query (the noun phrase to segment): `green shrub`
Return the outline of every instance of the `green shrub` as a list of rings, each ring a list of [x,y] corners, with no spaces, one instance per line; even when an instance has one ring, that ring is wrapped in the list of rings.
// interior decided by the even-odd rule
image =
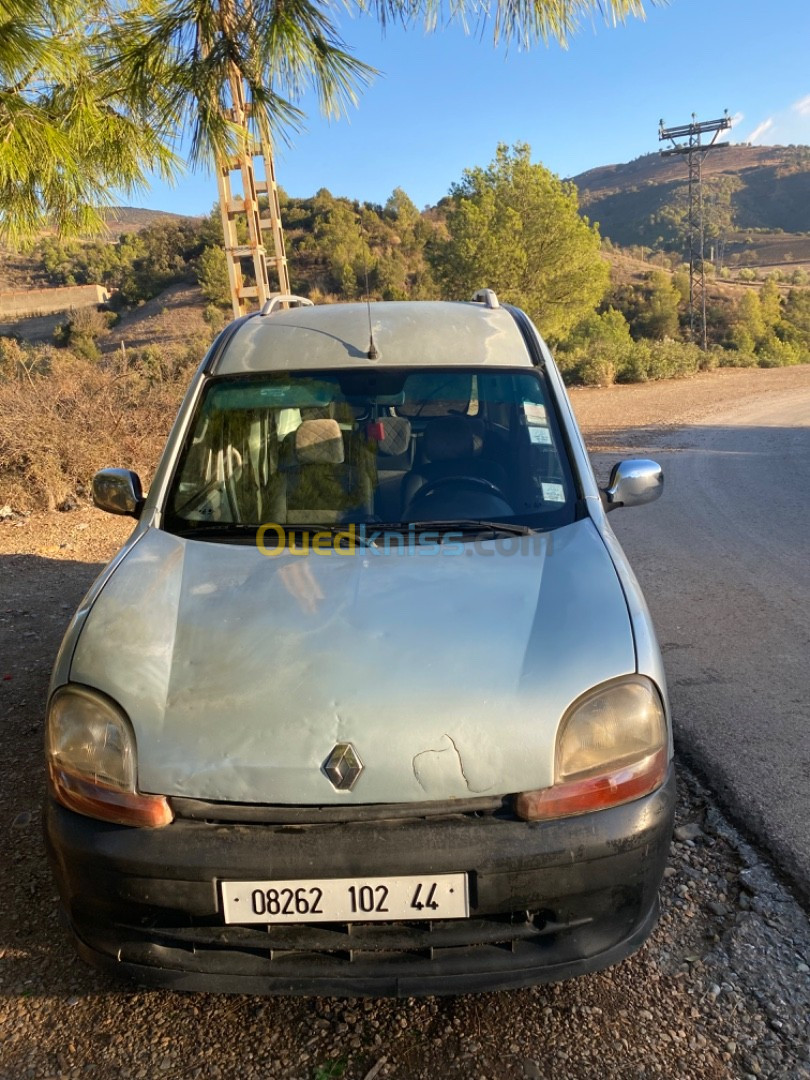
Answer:
[[[685,343],[669,340],[651,343],[648,378],[654,380],[667,378],[682,377],[694,374],[700,369],[705,355],[698,346],[690,343]]]
[[[100,310],[91,306],[72,311],[67,322],[57,327],[53,334],[57,344],[69,347],[76,354],[91,360],[99,360],[101,356],[97,343],[98,337],[119,320],[119,316],[113,312]]]
[[[775,367],[795,365],[801,363],[801,349],[791,341],[784,341],[771,332],[757,347],[757,362],[760,367]]]
[[[0,337],[0,385],[4,380],[25,379],[37,374],[48,374],[55,351],[51,346],[35,347],[29,344],[20,342],[14,338],[8,337]]]
[[[618,382],[640,382],[687,376],[693,374],[702,369],[702,365],[705,361],[705,354],[695,345],[667,339],[662,341],[637,341],[617,374]]]
[[[720,366],[725,367],[753,367],[758,365],[758,359],[752,351],[736,349],[727,349],[722,351],[722,358],[720,362]]]
[[[702,354],[699,363],[699,371],[708,371],[713,370],[722,365],[722,359],[724,352],[723,347],[716,345],[710,345],[708,350]]]
[[[578,379],[582,385],[597,387],[613,385],[616,377],[616,368],[613,358],[605,353],[583,357],[578,365],[577,372]]]
[[[722,350],[718,349],[705,353],[695,345],[667,339],[661,342],[644,340],[623,342],[619,341],[591,340],[572,348],[561,348],[557,355],[557,362],[564,379],[569,384],[592,386],[607,386],[614,382],[633,383],[688,376],[718,366]]]
[[[648,381],[650,368],[650,354],[651,350],[650,343],[642,340],[634,342],[623,358],[623,362],[618,372],[618,381],[623,383]]]
[[[203,318],[206,323],[215,333],[222,329],[228,319],[228,314],[222,308],[212,303],[208,303],[203,312]]]

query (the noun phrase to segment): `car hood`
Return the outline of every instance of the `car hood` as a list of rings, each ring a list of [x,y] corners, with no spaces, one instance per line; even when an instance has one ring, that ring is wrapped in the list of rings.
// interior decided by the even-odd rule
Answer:
[[[250,803],[325,805],[466,798],[544,787],[552,783],[555,735],[562,715],[573,700],[597,683],[635,671],[634,644],[626,603],[613,563],[591,519],[585,519],[549,534],[447,546],[429,545],[417,552],[374,550],[265,555],[256,546],[188,540],[151,528],[124,558],[98,596],[77,642],[70,680],[98,688],[119,702],[130,718],[137,740],[139,790],[175,796]],[[322,767],[335,744],[350,741],[365,768],[351,791],[336,791]]]

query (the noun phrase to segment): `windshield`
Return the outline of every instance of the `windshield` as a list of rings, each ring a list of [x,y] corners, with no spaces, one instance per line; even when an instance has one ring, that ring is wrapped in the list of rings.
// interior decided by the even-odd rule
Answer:
[[[514,523],[544,530],[573,521],[577,499],[543,376],[538,370],[422,369],[397,369],[278,372],[211,379],[202,395],[168,493],[165,521],[168,530],[185,534],[255,528],[270,523],[287,526],[479,521]]]

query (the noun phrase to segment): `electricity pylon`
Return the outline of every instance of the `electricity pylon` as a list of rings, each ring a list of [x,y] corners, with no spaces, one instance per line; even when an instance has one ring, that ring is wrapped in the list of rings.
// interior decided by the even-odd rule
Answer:
[[[228,117],[237,129],[237,147],[235,156],[229,159],[218,158],[216,168],[230,288],[234,316],[239,317],[249,312],[253,301],[260,309],[276,290],[271,289],[267,264],[275,267],[279,294],[290,294],[290,286],[271,142],[265,119],[259,118],[256,125],[258,138],[250,129],[251,105],[246,99],[244,81],[236,68],[228,75],[232,105]],[[241,243],[237,234],[237,217],[243,214],[247,222],[248,243]],[[233,195],[231,178],[233,173],[240,173],[243,195]],[[273,254],[268,255],[264,239],[266,233],[271,233]],[[247,285],[243,277],[247,262],[249,269],[253,282]],[[267,208],[262,212],[259,203],[261,194],[267,197]]]
[[[665,129],[663,119],[659,123],[659,141],[671,140],[673,147],[661,151],[661,156],[682,155],[687,156],[688,178],[688,229],[689,251],[689,311],[691,336],[703,350],[707,350],[706,305],[704,249],[704,225],[702,179],[702,165],[709,149],[725,147],[730,144],[716,142],[718,132],[732,128],[732,123],[726,109],[722,118],[705,122],[698,122],[694,113],[690,124]],[[710,132],[714,133],[710,142],[704,145],[701,140],[702,135]]]

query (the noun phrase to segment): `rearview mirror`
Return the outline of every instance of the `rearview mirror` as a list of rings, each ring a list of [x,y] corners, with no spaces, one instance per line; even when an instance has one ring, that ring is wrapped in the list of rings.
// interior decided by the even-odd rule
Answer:
[[[608,487],[602,491],[603,502],[607,511],[622,507],[636,506],[651,502],[658,498],[663,490],[663,473],[659,464],[649,459],[631,459],[616,464],[612,470]]]
[[[111,513],[139,518],[145,501],[139,477],[135,472],[123,469],[109,468],[96,472],[92,482],[92,496],[95,507]]]

